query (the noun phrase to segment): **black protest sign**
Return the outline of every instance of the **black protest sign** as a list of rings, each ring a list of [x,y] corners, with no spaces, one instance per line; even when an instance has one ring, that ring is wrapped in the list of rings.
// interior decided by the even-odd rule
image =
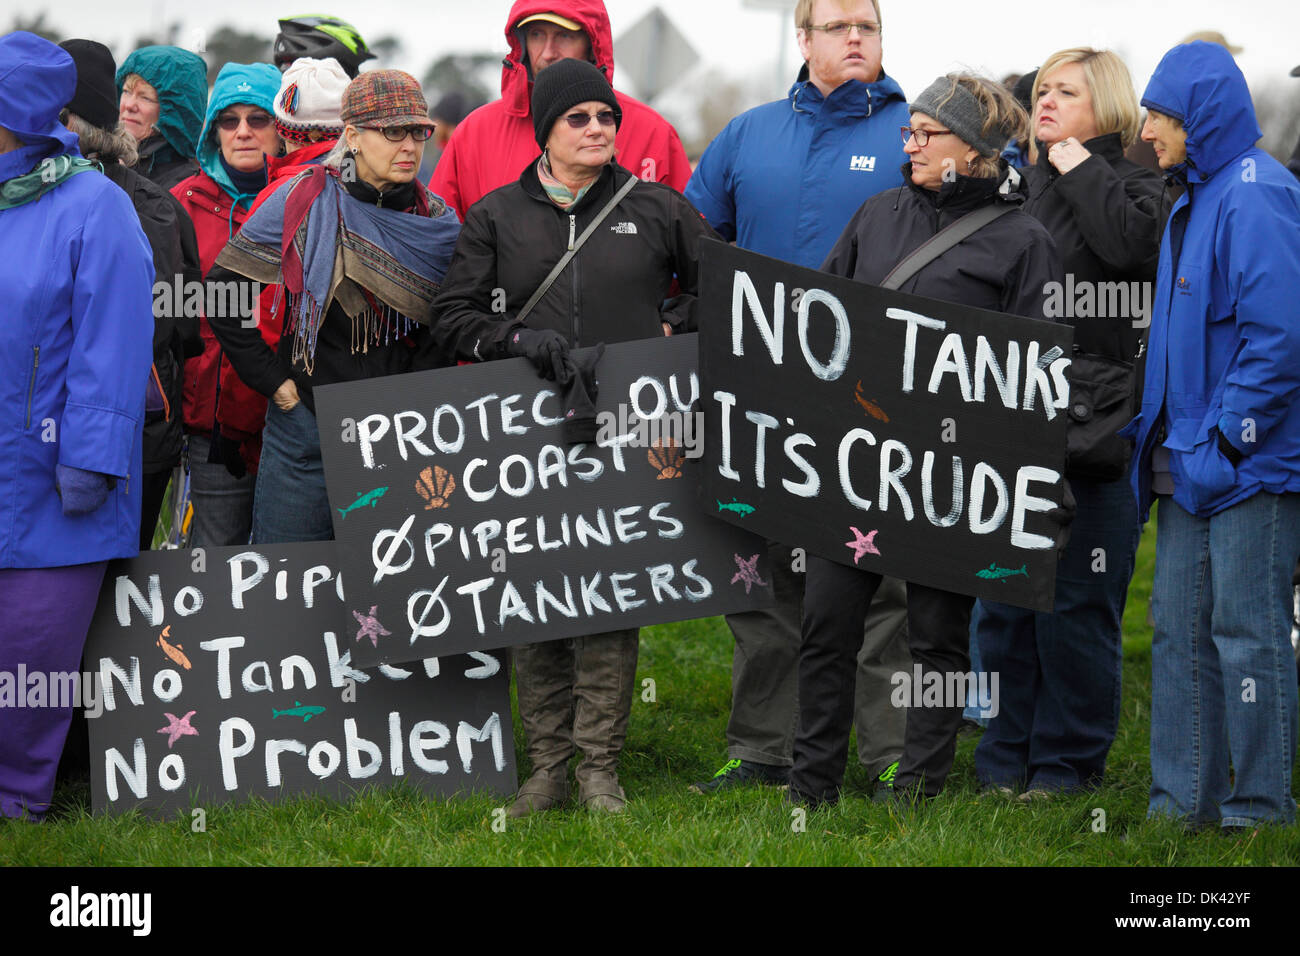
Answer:
[[[720,518],[841,563],[942,589],[1049,611],[1054,593],[1057,525],[1047,513],[1062,502],[1071,328],[880,289],[711,242],[704,247],[700,368],[705,424],[701,496],[718,507]]]
[[[371,633],[371,616],[356,613],[360,634],[349,634],[340,626],[353,605],[337,569],[334,543],[323,543],[150,552],[109,565],[85,653],[86,666],[100,678],[102,713],[89,720],[94,809],[114,813],[134,809],[158,815],[258,797],[272,801],[303,792],[345,797],[364,786],[388,786],[404,780],[433,796],[482,791],[509,795],[516,785],[506,659],[502,654],[481,653],[421,661],[403,668],[356,669],[351,651]]]
[[[746,610],[772,603],[763,542],[700,513],[684,468],[701,437],[689,407],[697,393],[695,335],[610,345],[598,364],[600,429],[592,443],[565,444],[562,427],[569,406],[562,388],[539,377],[527,360],[517,359],[324,387],[316,391],[318,423],[340,559],[354,603],[376,610],[375,644],[357,645],[355,660],[367,664],[527,643]]]

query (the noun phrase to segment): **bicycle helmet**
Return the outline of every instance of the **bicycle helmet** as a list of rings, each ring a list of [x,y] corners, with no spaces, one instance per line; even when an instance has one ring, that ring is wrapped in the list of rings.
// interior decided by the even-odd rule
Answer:
[[[374,57],[355,27],[343,20],[329,16],[301,16],[279,20],[280,32],[274,41],[274,63],[282,73],[298,58],[309,57],[320,59],[331,57],[338,61],[350,78],[356,77],[363,62]]]

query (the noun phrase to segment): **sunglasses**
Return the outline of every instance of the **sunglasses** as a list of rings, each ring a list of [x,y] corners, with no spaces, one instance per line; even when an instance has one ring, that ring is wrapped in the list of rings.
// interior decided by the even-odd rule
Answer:
[[[601,126],[610,127],[615,125],[615,113],[611,110],[603,110],[593,115],[577,112],[567,114],[564,118],[570,127],[576,130],[583,129],[589,125],[592,118],[596,119]]]
[[[215,125],[223,131],[230,132],[237,130],[242,122],[246,122],[250,129],[256,131],[264,130],[272,124],[273,118],[265,112],[256,112],[243,117],[231,114],[222,115],[215,120]]]

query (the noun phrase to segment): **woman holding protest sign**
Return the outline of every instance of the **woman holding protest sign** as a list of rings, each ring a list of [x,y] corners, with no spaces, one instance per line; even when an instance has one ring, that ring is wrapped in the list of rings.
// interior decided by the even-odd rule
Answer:
[[[267,346],[256,328],[224,322],[221,339],[241,380],[272,400],[268,408],[253,513],[252,542],[265,543],[332,539],[333,527],[326,490],[312,390],[315,386],[403,373],[436,365],[431,334],[425,322],[461,229],[454,212],[416,180],[420,157],[433,126],[417,80],[399,70],[360,73],[345,89],[340,116],[344,136],[319,166],[310,166],[263,201],[217,259],[218,266],[284,289],[284,331],[276,351]],[[286,234],[296,237],[284,256]]]
[[[1027,116],[1004,87],[970,74],[937,78],[911,105],[911,125],[901,130],[910,162],[903,166],[905,185],[869,199],[852,218],[822,267],[823,271],[879,286],[984,309],[1042,318],[1044,285],[1061,279],[1061,267],[1046,229],[1019,208],[1024,199],[1022,179],[999,155],[1005,143],[1022,135]],[[799,715],[789,799],[813,807],[837,801],[843,776],[854,704],[854,668],[865,616],[881,576],[809,555],[799,665]],[[968,671],[969,619],[974,598],[908,582],[908,634],[913,660],[924,678]],[[903,755],[894,781],[893,798],[914,801],[938,795],[951,768],[964,700],[957,699],[908,710]],[[926,244],[933,259],[913,255]]]
[[[696,210],[678,193],[662,183],[642,182],[614,161],[615,137],[622,118],[620,105],[602,72],[582,59],[561,59],[539,72],[533,89],[532,116],[542,156],[524,169],[518,181],[491,192],[471,208],[444,289],[435,304],[436,332],[446,351],[457,359],[485,360],[515,356],[528,358],[544,376],[564,385],[583,392],[594,400],[594,367],[601,345],[694,330],[699,241],[714,234]],[[516,817],[562,805],[569,797],[567,763],[577,747],[584,754],[576,773],[579,803],[591,810],[620,812],[627,799],[616,775],[631,706],[638,649],[637,629],[524,646],[515,651],[517,689],[532,770],[509,813]],[[566,437],[576,442],[595,439],[594,407],[585,434],[566,428]],[[576,362],[569,348],[597,344],[584,363]],[[682,293],[669,299],[675,277]]]
[[[0,326],[0,396],[8,426],[0,432],[0,512],[0,606],[6,611],[0,658],[0,816],[40,818],[47,811],[74,706],[55,690],[77,672],[108,560],[137,554],[141,503],[142,432],[152,341],[149,313],[154,258],[130,198],[78,152],[78,136],[59,123],[59,113],[74,97],[78,77],[72,56],[53,44],[26,31],[0,36],[0,288],[4,288],[5,320]]]
[[[1049,229],[1067,271],[1066,287],[1056,290],[1053,313],[1072,324],[1075,331],[1066,474],[1078,508],[1057,574],[1054,610],[1050,614],[983,601],[977,609],[977,638],[985,667],[1001,676],[1000,707],[975,751],[980,784],[989,789],[1025,789],[1022,800],[1098,784],[1118,726],[1122,664],[1121,621],[1140,531],[1134,497],[1125,478],[1132,444],[1114,434],[1135,414],[1136,364],[1159,253],[1160,225],[1167,208],[1160,176],[1123,158],[1139,129],[1139,109],[1127,68],[1114,52],[1075,47],[1052,54],[1039,70],[1033,100],[1033,133],[1039,145],[1037,164],[1025,171],[1030,191],[1024,209]]]

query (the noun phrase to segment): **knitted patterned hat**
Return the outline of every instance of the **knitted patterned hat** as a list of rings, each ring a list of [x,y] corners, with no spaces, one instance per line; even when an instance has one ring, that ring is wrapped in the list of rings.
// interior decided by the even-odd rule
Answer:
[[[294,61],[284,73],[275,104],[276,129],[284,139],[296,142],[310,142],[337,138],[342,135],[343,125],[340,115],[344,93],[351,80],[336,59],[318,59],[304,57]]]
[[[346,124],[362,127],[386,128],[396,126],[435,125],[429,117],[427,104],[417,80],[409,74],[398,70],[383,70],[360,73],[348,86],[344,93],[340,119]]]

